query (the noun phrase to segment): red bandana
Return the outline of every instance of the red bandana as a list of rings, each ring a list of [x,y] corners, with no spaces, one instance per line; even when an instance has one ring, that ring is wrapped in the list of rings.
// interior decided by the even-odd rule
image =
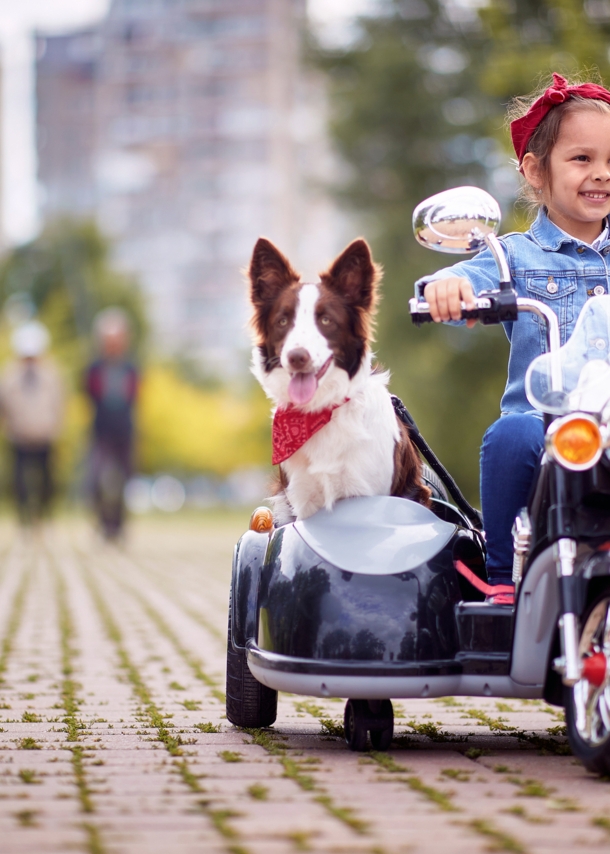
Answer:
[[[290,457],[331,420],[333,412],[342,404],[335,405],[315,412],[305,412],[291,405],[286,408],[278,408],[274,415],[272,431],[272,441],[273,447],[272,464],[277,465]],[[346,398],[344,403],[350,399]]]
[[[545,90],[542,96],[533,103],[525,115],[511,123],[510,127],[512,142],[520,164],[527,150],[527,146],[534,132],[542,120],[553,107],[564,102],[575,94],[583,98],[598,100],[610,103],[610,91],[597,84],[589,83],[571,86],[567,84],[567,80],[557,73],[553,73],[553,85]]]

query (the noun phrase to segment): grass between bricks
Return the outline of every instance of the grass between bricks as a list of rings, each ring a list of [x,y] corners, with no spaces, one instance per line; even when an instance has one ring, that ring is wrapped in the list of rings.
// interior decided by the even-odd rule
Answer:
[[[132,687],[132,690],[151,726],[157,730],[157,738],[172,757],[183,756],[182,741],[179,735],[173,735],[169,730],[174,726],[162,713],[154,701],[147,686],[137,668],[131,660],[123,643],[122,635],[96,583],[89,572],[83,566],[85,580],[95,603],[108,636],[115,646],[120,665]],[[209,818],[213,825],[225,839],[239,837],[238,833],[233,827],[227,832],[229,816],[226,811],[210,810],[208,800],[201,799],[197,804]],[[174,762],[173,767],[190,790],[197,793],[204,791],[199,782],[199,778],[191,770],[186,757]],[[248,854],[247,850],[238,844],[232,844],[227,847],[228,854]],[[224,817],[220,823],[217,816],[224,812]]]
[[[178,653],[191,669],[195,677],[209,688],[212,695],[219,702],[223,704],[226,702],[226,696],[218,687],[217,682],[205,672],[199,659],[183,646],[174,632],[155,608],[136,590],[121,579],[116,579],[139,603],[142,608],[161,633],[170,641]],[[171,683],[170,687],[175,686],[179,683]],[[176,690],[184,690],[181,685]]]
[[[495,851],[499,851],[514,852],[514,854],[526,854],[526,849],[521,842],[508,834],[495,828],[491,822],[481,819],[475,819],[468,823],[468,826],[477,833],[490,839],[491,843],[488,850]]]
[[[329,794],[310,774],[306,774],[304,769],[312,763],[298,761],[286,755],[288,748],[278,740],[277,735],[265,729],[243,728],[244,732],[250,735],[255,743],[277,758],[283,768],[285,777],[294,781],[303,791],[310,792],[314,795],[314,801],[320,804],[329,814],[349,827],[357,834],[362,835],[368,833],[368,823],[356,817],[351,808],[337,806]]]
[[[9,657],[12,651],[15,636],[20,625],[23,612],[24,602],[31,576],[31,567],[28,567],[24,572],[14,597],[9,617],[6,626],[6,630],[0,646],[0,684],[4,683],[4,677]]]
[[[86,769],[84,762],[85,746],[78,743],[85,726],[78,714],[80,703],[77,692],[79,687],[73,678],[73,660],[76,653],[73,646],[74,629],[68,605],[65,584],[56,567],[54,569],[57,598],[60,639],[62,672],[63,678],[61,686],[61,704],[64,710],[63,722],[65,725],[66,741],[70,743],[71,763],[82,812],[90,815],[95,809],[87,779]],[[98,826],[90,822],[81,824],[87,839],[86,847],[89,854],[105,854],[106,850]]]
[[[156,575],[157,579],[164,592],[179,608],[196,622],[204,628],[224,646],[226,643],[226,632],[221,631],[196,610],[191,608],[176,596],[172,587],[166,584],[166,576],[153,570],[153,574]],[[150,565],[143,566],[141,559],[133,558],[134,562],[148,575],[151,571]]]
[[[399,775],[394,779],[406,785],[413,791],[418,793],[444,811],[451,812],[458,812],[459,808],[454,805],[451,800],[451,795],[426,784],[418,777],[411,775],[408,768],[399,764],[387,753],[373,751],[368,755],[378,764],[379,768],[388,773]]]

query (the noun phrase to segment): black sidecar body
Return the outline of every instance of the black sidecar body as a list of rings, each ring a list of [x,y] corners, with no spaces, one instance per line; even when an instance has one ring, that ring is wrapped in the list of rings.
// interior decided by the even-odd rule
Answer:
[[[484,556],[479,536],[459,510],[445,501],[432,500],[432,510],[407,499],[391,497],[367,497],[342,500],[332,509],[264,533],[247,531],[236,546],[232,576],[227,665],[227,719],[240,726],[268,726],[275,720],[278,691],[321,697],[349,697],[345,718],[363,732],[388,731],[392,714],[389,699],[457,695],[541,698],[553,639],[555,606],[548,602],[550,565],[544,564],[529,574],[531,605],[515,628],[513,606],[487,604],[479,591],[454,568],[459,560],[480,578],[485,579]],[[547,596],[546,618],[537,604],[541,596]],[[524,660],[524,641],[528,637],[530,662]]]

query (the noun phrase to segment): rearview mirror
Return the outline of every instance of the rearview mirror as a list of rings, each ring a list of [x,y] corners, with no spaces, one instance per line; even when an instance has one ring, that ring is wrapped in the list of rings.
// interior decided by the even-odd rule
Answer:
[[[501,221],[501,212],[498,204],[492,196],[482,189],[470,186],[451,188],[422,201],[416,208],[413,215],[413,227],[416,240],[425,247],[446,253],[467,254],[477,252],[490,242],[485,239],[498,234]]]

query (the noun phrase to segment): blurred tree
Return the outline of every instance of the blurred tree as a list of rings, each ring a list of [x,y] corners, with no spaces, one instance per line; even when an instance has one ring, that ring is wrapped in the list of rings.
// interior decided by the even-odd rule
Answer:
[[[82,370],[90,355],[90,346],[92,322],[98,311],[110,305],[117,305],[126,309],[133,323],[136,343],[142,342],[145,329],[145,318],[142,300],[135,279],[116,270],[110,262],[110,245],[92,221],[61,219],[49,223],[38,237],[8,253],[0,265],[0,305],[4,306],[5,314],[27,309],[28,301],[51,331],[56,354],[72,372]]]
[[[526,94],[542,79],[544,83],[553,71],[586,79],[608,78],[610,71],[609,43],[610,31],[610,4],[605,0],[549,0],[514,0],[510,3],[500,0],[491,0],[480,9],[480,16],[490,47],[481,78],[481,89],[495,97],[500,97],[504,103],[516,94]]]
[[[182,474],[190,475],[200,472],[221,476],[225,476],[238,469],[254,466],[266,467],[270,460],[270,426],[269,403],[258,386],[252,386],[249,393],[238,395],[225,388],[204,388],[196,386],[182,378],[172,366],[155,365],[148,368],[144,374],[137,408],[137,422],[139,426],[138,469],[144,472],[172,471]]]
[[[499,414],[499,403],[506,378],[508,345],[501,328],[412,327],[407,304],[417,277],[453,262],[451,256],[436,256],[414,243],[411,222],[413,208],[425,197],[454,185],[473,184],[487,188],[504,206],[504,230],[527,224],[524,215],[515,217],[511,207],[516,184],[508,133],[503,129],[505,104],[514,96],[529,93],[541,75],[556,69],[568,73],[596,63],[604,72],[608,68],[607,29],[600,28],[600,16],[610,19],[607,0],[548,0],[489,1],[487,5],[448,0],[384,0],[376,16],[359,19],[360,36],[345,49],[313,48],[314,62],[327,73],[331,106],[331,133],[347,169],[335,191],[345,205],[362,216],[365,230],[385,271],[378,327],[378,357],[393,372],[392,389],[404,399],[424,434],[472,501],[478,496],[478,453],[483,431]]]

